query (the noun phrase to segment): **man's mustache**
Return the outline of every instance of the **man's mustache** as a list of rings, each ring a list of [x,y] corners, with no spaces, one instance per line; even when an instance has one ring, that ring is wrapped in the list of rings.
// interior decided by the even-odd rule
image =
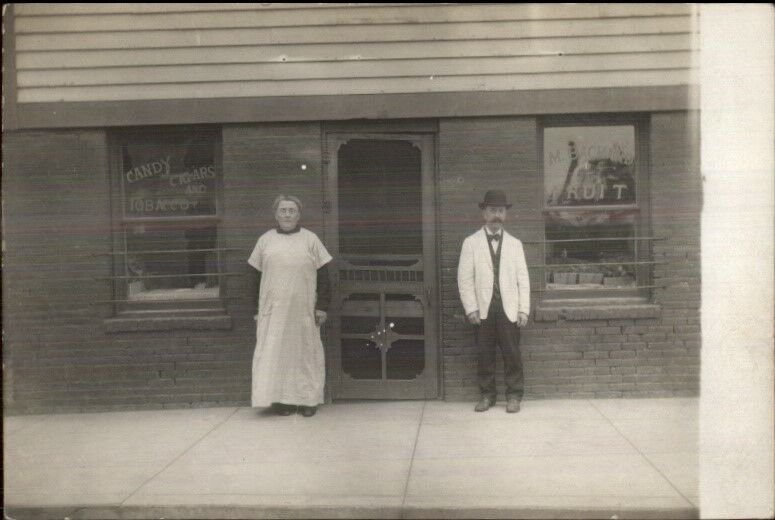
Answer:
[[[493,217],[489,219],[488,222],[493,223],[497,222],[498,223],[503,223],[503,219],[499,217]]]

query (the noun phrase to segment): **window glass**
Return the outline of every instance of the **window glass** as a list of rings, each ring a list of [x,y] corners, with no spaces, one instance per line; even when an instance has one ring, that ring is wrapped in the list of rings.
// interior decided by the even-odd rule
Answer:
[[[127,298],[132,301],[142,301],[217,298],[219,294],[216,243],[216,228],[208,225],[203,226],[179,224],[172,226],[151,225],[143,223],[127,226],[125,230],[126,250],[126,267],[128,278]]]
[[[630,205],[636,203],[635,160],[635,130],[633,125],[616,126],[556,127],[544,128],[544,171],[545,199],[547,207],[564,206]]]
[[[545,285],[550,294],[572,296],[585,291],[609,295],[630,293],[645,284],[643,265],[645,247],[638,234],[643,227],[638,203],[639,197],[636,128],[634,124],[600,125],[546,126],[543,131],[544,213],[545,239]]]
[[[121,148],[123,171],[124,212],[127,217],[154,217],[216,215],[216,177],[214,135],[166,135],[155,133],[144,139],[137,139],[124,143]]]
[[[636,241],[629,239],[635,236],[636,222],[636,214],[632,212],[594,211],[575,212],[555,211],[546,213],[546,257],[547,289],[577,290],[582,289],[598,289],[616,287],[636,287]]]
[[[121,248],[118,280],[121,284],[118,291],[125,302],[178,302],[216,299],[220,297],[218,242],[218,193],[220,168],[217,160],[219,139],[216,132],[200,129],[154,129],[121,133],[118,144],[122,209],[122,236],[117,246]]]

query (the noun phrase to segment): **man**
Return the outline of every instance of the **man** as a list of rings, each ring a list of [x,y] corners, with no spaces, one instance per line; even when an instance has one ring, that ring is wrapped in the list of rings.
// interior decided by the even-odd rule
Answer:
[[[497,400],[495,376],[496,359],[495,344],[499,346],[503,356],[506,387],[507,413],[518,413],[524,390],[524,379],[520,348],[520,327],[527,325],[530,308],[530,283],[522,243],[502,228],[510,205],[503,190],[491,190],[486,193],[483,202],[479,204],[485,224],[483,228],[466,238],[463,243],[458,269],[458,284],[461,300],[468,320],[475,328],[478,357],[478,383],[482,398],[475,407],[476,412],[486,412]]]

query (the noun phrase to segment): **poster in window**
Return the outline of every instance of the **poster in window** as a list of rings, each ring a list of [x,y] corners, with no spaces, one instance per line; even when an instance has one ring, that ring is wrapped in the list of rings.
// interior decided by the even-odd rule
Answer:
[[[611,126],[557,127],[544,128],[543,153],[545,192],[546,207],[588,207],[618,205],[633,205],[636,201],[635,164],[635,128],[631,125]]]
[[[148,139],[126,142],[121,147],[123,172],[124,206],[125,215],[131,217],[170,217],[216,215],[216,186],[217,172],[215,162],[215,143],[212,135],[194,135],[188,136],[154,136]]]

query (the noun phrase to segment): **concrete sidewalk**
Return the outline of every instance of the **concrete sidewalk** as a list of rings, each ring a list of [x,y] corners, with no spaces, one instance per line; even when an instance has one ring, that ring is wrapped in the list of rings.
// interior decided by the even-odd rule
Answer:
[[[423,401],[343,403],[323,406],[314,418],[276,416],[248,408],[225,408],[5,417],[4,422],[5,513],[14,518],[113,518],[418,517],[581,518],[687,518],[698,517],[698,399],[668,399],[564,400],[524,401],[520,414],[506,414],[503,402],[486,413],[473,413],[473,404]]]

